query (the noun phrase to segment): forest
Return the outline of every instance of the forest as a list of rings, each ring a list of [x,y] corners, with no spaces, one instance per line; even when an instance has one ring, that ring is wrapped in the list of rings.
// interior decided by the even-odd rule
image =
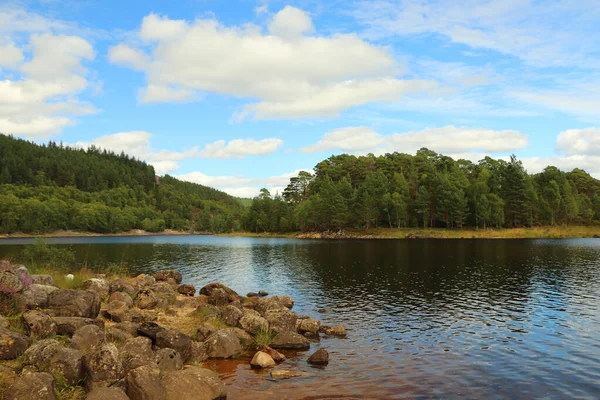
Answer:
[[[356,156],[344,154],[330,157],[316,165],[314,173],[302,172],[292,178],[283,193],[272,196],[265,188],[254,200],[244,219],[243,226],[253,232],[320,231],[347,229],[368,229],[372,227],[475,228],[499,228],[549,226],[559,224],[591,225],[600,223],[600,182],[581,169],[564,172],[550,165],[540,173],[529,175],[516,157],[505,160],[486,157],[477,163],[462,159],[456,160],[424,148],[413,155],[398,153],[379,155]]]
[[[73,148],[52,142],[47,145],[40,145],[0,134],[0,233],[11,233],[18,232],[39,234],[62,230],[74,230],[83,232],[114,233],[137,229],[156,232],[167,229],[208,232],[228,232],[241,229],[240,224],[245,208],[240,201],[223,192],[200,185],[181,181],[169,176],[156,177],[153,167],[123,153],[117,154],[94,147],[86,149]]]

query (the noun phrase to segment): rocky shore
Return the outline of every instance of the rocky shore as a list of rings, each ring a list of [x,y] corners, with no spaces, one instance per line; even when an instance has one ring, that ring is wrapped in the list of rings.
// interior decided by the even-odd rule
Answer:
[[[332,327],[324,326],[316,319],[298,315],[292,311],[294,301],[288,296],[270,296],[262,291],[242,296],[221,283],[210,283],[200,289],[197,296],[195,286],[183,283],[181,274],[174,270],[160,271],[153,276],[113,277],[98,275],[84,281],[79,289],[56,288],[50,275],[31,275],[26,267],[0,259],[0,398],[8,400],[85,399],[97,400],[227,399],[227,389],[218,374],[202,365],[207,360],[247,357],[251,368],[271,368],[267,379],[279,380],[301,376],[301,372],[284,368],[286,356],[310,350],[311,343],[323,335],[343,337],[347,334],[342,326]],[[324,348],[307,355],[307,362],[320,367],[329,364],[329,354]]]

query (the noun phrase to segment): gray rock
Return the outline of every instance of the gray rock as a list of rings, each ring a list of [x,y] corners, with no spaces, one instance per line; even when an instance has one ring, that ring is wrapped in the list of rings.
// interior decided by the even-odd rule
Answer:
[[[31,310],[23,313],[23,319],[27,328],[28,332],[30,336],[38,339],[42,339],[47,337],[52,336],[57,334],[57,326],[50,316],[40,311],[35,310]]]
[[[187,361],[190,363],[200,363],[206,361],[208,357],[207,352],[207,347],[204,342],[193,341],[192,344],[192,355],[190,359]]]
[[[129,306],[123,301],[116,300],[110,302],[103,311],[103,316],[108,319],[115,322],[123,322],[131,319],[131,315],[129,313]],[[118,291],[114,294],[119,293]]]
[[[239,326],[248,332],[253,333],[259,331],[266,331],[269,325],[267,320],[260,315],[257,311],[251,310],[244,310],[242,318],[240,318],[239,322]]]
[[[45,339],[36,342],[23,353],[23,365],[34,365],[45,369],[49,367],[49,361],[52,359],[53,355],[57,353],[59,349],[63,347],[61,343],[54,339]]]
[[[195,295],[196,289],[193,285],[189,284],[183,284],[178,286],[177,291],[179,293],[183,295],[192,297]]]
[[[114,326],[111,326],[106,329],[106,340],[112,342],[117,343],[123,343],[130,339],[135,337],[129,333]]]
[[[130,398],[126,395],[124,391],[119,388],[115,387],[98,387],[92,391],[87,395],[86,400],[130,400]]]
[[[310,348],[310,344],[308,340],[303,336],[295,332],[281,332],[274,337],[273,341],[270,345],[273,349],[294,350],[307,350]]]
[[[232,305],[227,305],[221,310],[220,317],[223,322],[227,325],[232,327],[236,327],[243,315],[243,312],[239,309]]]
[[[162,373],[179,370],[183,368],[183,362],[181,356],[178,352],[173,349],[169,348],[164,348],[157,351],[155,357],[155,361]]]
[[[150,338],[155,343],[156,339],[157,334],[166,329],[153,322],[144,322],[138,327],[137,331],[139,335],[144,336]]]
[[[4,328],[0,328],[0,360],[9,360],[14,359],[22,355],[26,350],[32,341],[26,336],[21,334]]]
[[[143,365],[128,372],[126,377],[127,389],[127,396],[132,400],[165,400],[167,397],[167,393],[165,388],[162,383],[161,376],[161,370],[155,365]]]
[[[33,279],[33,283],[42,285],[55,286],[54,280],[53,280],[52,276],[45,274],[32,274],[31,277]]]
[[[106,340],[104,330],[95,325],[87,325],[78,329],[74,334],[71,340],[71,343],[73,347],[80,350],[85,353],[87,353],[92,349],[101,345],[105,343]]]
[[[263,290],[259,290],[258,295],[262,297],[267,296],[268,296],[269,293]]]
[[[59,289],[53,286],[38,284],[32,284],[25,288],[18,296],[18,301],[21,306],[26,309],[45,308],[48,304],[49,295]]]
[[[109,297],[109,303],[116,301],[120,301],[125,303],[130,308],[133,304],[133,300],[129,294],[124,292],[116,291],[118,292],[113,292]]]
[[[182,281],[182,275],[179,271],[175,270],[163,270],[165,271],[160,271],[155,274],[154,277],[156,281],[167,281],[170,279],[174,280],[179,285]]]
[[[85,378],[84,383],[87,391],[91,391],[97,387],[105,386],[111,386],[118,381],[123,378],[123,372],[117,348],[112,343],[106,343],[95,348],[89,353],[84,356],[84,368]]]
[[[95,292],[84,290],[60,289],[49,294],[47,306],[49,315],[64,317],[75,317],[96,318],[100,310],[100,298]]]
[[[24,286],[19,277],[14,271],[8,270],[0,270],[0,293],[13,294],[20,292],[22,289],[23,291]]]
[[[232,329],[238,338],[242,347],[246,348],[252,346],[254,343],[254,339],[252,336],[242,329],[238,328],[229,328]]]
[[[197,330],[196,334],[196,338],[201,341],[205,341],[208,337],[214,333],[219,330],[212,323],[208,322],[205,322],[201,323]]]
[[[206,340],[207,354],[209,358],[216,358],[225,359],[233,357],[242,352],[242,347],[236,332],[231,329],[224,329],[226,330],[221,330],[214,333]]]
[[[269,327],[274,333],[278,333],[290,331],[296,331],[296,327],[297,315],[286,308],[282,308],[280,309],[273,309],[266,311],[264,318],[269,322]]]
[[[211,297],[214,290],[219,289],[223,290],[229,295],[238,296],[238,294],[234,291],[225,285],[222,284],[218,282],[214,282],[214,283],[209,284],[201,288],[199,294],[205,295]]]
[[[13,384],[7,390],[4,394],[3,399],[10,400],[56,400],[55,387],[54,379],[50,373],[34,373],[24,374],[17,378]]]
[[[137,294],[134,300],[135,306],[141,309],[152,309],[156,307],[159,301],[158,297],[156,295],[153,290],[147,289],[141,289]]]
[[[225,290],[218,288],[216,288],[211,291],[211,295],[208,300],[209,304],[216,306],[222,306],[226,305],[231,301],[230,297],[226,292]]]
[[[83,282],[82,286],[84,290],[88,290],[94,292],[99,296],[101,300],[105,300],[108,296],[110,287],[108,282],[103,279],[99,278],[92,278]]]
[[[264,299],[260,299],[257,304],[256,303],[255,309],[260,315],[264,317],[265,316],[267,311],[284,309],[285,307],[280,304],[280,302],[272,298],[268,298]]]
[[[152,344],[151,340],[149,338],[140,336],[127,341],[119,348],[119,356],[124,372],[127,372],[140,366],[155,363],[155,355],[151,348]]]
[[[168,373],[164,375],[162,381],[167,393],[167,400],[223,400],[227,398],[227,394],[225,386],[218,374],[208,369],[191,366],[187,366],[182,370]]]
[[[100,319],[96,319],[79,317],[51,317],[57,326],[57,335],[67,335],[72,336],[77,330],[83,326],[89,325],[93,325],[97,326],[102,329],[104,329],[104,321]]]
[[[157,333],[155,343],[156,347],[161,348],[168,348],[173,349],[179,352],[184,363],[189,360],[192,354],[192,339],[188,336],[174,329],[165,329]]]
[[[79,350],[70,348],[60,347],[53,355],[50,361],[50,365],[48,371],[53,375],[55,379],[63,379],[66,384],[73,386],[77,385],[83,377],[83,353]]]
[[[311,318],[307,318],[305,319],[301,319],[297,321],[296,331],[301,334],[310,333],[314,335],[318,336],[319,331],[320,327],[320,323],[318,320]]]

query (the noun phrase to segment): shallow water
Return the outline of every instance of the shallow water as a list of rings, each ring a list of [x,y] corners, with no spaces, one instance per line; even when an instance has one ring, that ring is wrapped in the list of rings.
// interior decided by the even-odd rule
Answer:
[[[486,398],[490,399],[571,398],[600,398],[600,239],[554,240],[426,240],[318,241],[200,236],[157,237],[128,237],[51,239],[47,241],[71,246],[76,252],[78,260],[90,264],[125,262],[136,272],[150,272],[174,267],[183,273],[184,281],[200,287],[212,281],[221,281],[241,293],[263,289],[272,294],[291,295],[296,302],[294,311],[319,318],[325,324],[346,326],[348,333],[347,339],[327,338],[312,344],[311,351],[321,346],[330,352],[331,363],[325,368],[310,367],[305,361],[308,353],[291,354],[282,367],[306,372],[308,376],[277,382],[269,381],[268,373],[250,370],[247,360],[210,362],[208,366],[219,371],[225,379],[231,399],[309,399]],[[15,254],[28,239],[0,240],[0,256]]]

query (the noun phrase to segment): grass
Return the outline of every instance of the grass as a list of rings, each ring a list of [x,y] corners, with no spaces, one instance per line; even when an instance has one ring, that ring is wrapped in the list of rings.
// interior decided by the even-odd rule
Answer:
[[[260,329],[252,334],[255,346],[258,349],[268,346],[271,344],[275,336],[274,332],[270,329]]]
[[[58,400],[78,400],[86,398],[86,392],[82,385],[83,385],[83,381],[79,382],[79,384],[74,386],[67,384],[65,380],[61,377],[57,377],[59,378],[55,378],[55,393]]]

